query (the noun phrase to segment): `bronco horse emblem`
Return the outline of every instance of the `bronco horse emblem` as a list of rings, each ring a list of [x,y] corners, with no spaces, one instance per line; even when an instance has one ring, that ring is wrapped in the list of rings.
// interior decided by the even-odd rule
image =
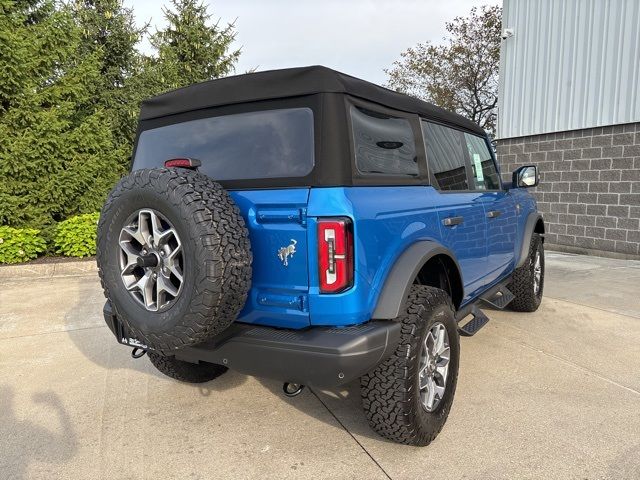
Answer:
[[[293,256],[296,252],[296,247],[297,241],[291,238],[291,244],[285,247],[281,247],[278,251],[278,256],[280,260],[286,268],[288,265],[288,258]]]

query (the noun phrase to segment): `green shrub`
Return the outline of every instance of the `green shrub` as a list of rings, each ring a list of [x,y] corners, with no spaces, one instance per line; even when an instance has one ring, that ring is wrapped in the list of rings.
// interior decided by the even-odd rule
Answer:
[[[39,235],[39,230],[27,228],[19,229],[6,226],[0,226],[0,263],[18,263],[33,259],[46,250],[46,243],[43,238]]]
[[[66,256],[81,257],[95,255],[96,251],[96,245],[97,225],[100,213],[93,213],[74,216],[66,220],[59,223],[56,227],[54,242],[57,252]]]

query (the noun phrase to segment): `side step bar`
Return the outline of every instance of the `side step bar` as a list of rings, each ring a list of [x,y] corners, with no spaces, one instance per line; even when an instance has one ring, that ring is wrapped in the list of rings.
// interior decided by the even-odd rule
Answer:
[[[497,309],[501,310],[507,307],[516,296],[506,287],[508,280],[502,282],[488,290],[486,293],[481,296],[479,300],[472,304],[464,307],[456,313],[456,320],[458,323],[458,329],[461,336],[472,336],[488,323],[489,319],[483,311],[478,306],[479,301],[483,301]],[[464,321],[470,315],[473,317],[461,326],[460,323]]]
[[[460,335],[465,336],[472,336],[488,323],[489,319],[475,304],[470,309],[464,316],[457,318],[458,322],[458,328]],[[466,319],[470,314],[473,318],[464,324],[465,325],[460,326],[460,322]]]
[[[488,291],[486,295],[480,296],[482,300],[492,306],[500,310],[502,310],[508,306],[515,297],[515,295],[507,288],[505,284],[501,284]]]

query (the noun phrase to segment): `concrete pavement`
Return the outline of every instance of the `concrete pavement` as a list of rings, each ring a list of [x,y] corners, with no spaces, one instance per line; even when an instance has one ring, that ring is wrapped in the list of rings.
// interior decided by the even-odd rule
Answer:
[[[0,280],[0,479],[53,478],[367,478],[519,478],[640,479],[640,263],[548,253],[546,298],[538,312],[530,314],[486,310],[492,321],[474,337],[463,339],[458,389],[448,423],[434,443],[423,449],[390,444],[370,431],[361,410],[357,383],[335,391],[306,392],[291,400],[282,396],[280,383],[229,373],[202,386],[181,384],[158,374],[146,359],[132,360],[128,349],[117,344],[101,319],[102,292],[94,274],[34,279]]]

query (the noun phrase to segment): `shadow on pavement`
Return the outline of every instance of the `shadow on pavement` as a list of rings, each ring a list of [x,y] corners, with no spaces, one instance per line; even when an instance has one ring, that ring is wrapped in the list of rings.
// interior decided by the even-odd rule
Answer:
[[[369,426],[362,408],[359,379],[350,383],[334,389],[326,389],[306,388],[299,396],[291,398],[284,395],[282,389],[282,383],[263,379],[258,379],[262,386],[281,398],[284,402],[311,417],[335,427],[337,422],[353,434],[392,444],[375,433]],[[326,408],[320,411],[315,404],[319,400]],[[328,410],[328,416],[324,415]]]
[[[130,354],[132,349],[127,346],[119,344],[104,322],[102,315],[102,309],[104,302],[101,290],[95,289],[95,282],[87,282],[80,285],[72,307],[65,313],[64,318],[67,334],[74,345],[89,361],[107,370],[129,369],[143,373],[153,375],[168,381],[175,381],[157,371],[151,364],[146,356],[139,359],[133,359]],[[207,396],[213,391],[220,391],[230,388],[234,388],[246,382],[246,376],[228,373],[205,384],[192,384],[193,388],[198,388],[202,396]]]
[[[0,385],[0,424],[1,428],[0,443],[0,468],[2,478],[9,478],[19,480],[26,477],[27,470],[31,462],[60,463],[73,458],[77,449],[77,440],[69,416],[63,406],[58,395],[52,392],[45,392],[37,393],[32,396],[33,403],[40,404],[46,408],[48,417],[54,416],[58,423],[58,428],[52,431],[26,419],[22,420],[17,418],[14,406],[14,391],[7,385]],[[5,460],[10,463],[4,465]]]
[[[229,370],[213,380],[206,383],[198,384],[191,384],[194,388],[198,388],[201,395],[207,397],[214,393],[236,388],[246,383],[248,376]],[[153,373],[159,377],[170,381],[172,380],[154,369],[153,368]]]

